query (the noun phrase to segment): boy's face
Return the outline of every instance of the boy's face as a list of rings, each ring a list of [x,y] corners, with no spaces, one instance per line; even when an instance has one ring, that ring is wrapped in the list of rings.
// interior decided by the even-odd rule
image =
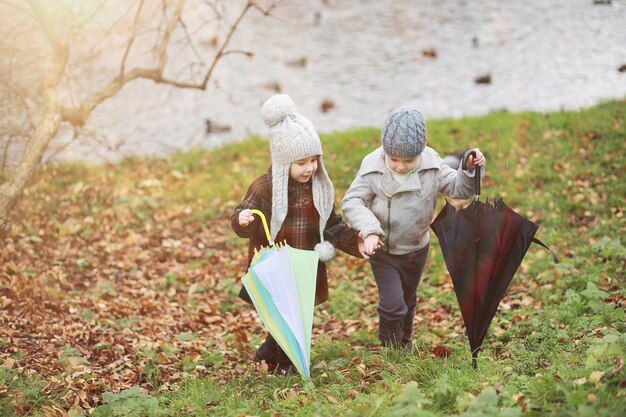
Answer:
[[[290,169],[289,173],[291,178],[298,182],[303,183],[307,183],[316,172],[318,168],[318,156],[313,156],[311,157],[305,158],[295,161],[290,164]]]
[[[412,158],[398,158],[386,155],[388,165],[391,170],[397,173],[402,174],[410,172],[415,169],[419,161],[419,156]]]

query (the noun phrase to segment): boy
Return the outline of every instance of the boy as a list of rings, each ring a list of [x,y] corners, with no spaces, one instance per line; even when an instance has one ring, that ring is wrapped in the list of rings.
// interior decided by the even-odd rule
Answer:
[[[412,349],[411,335],[416,304],[416,292],[427,259],[429,244],[429,225],[433,218],[439,192],[456,199],[472,197],[474,168],[486,164],[485,158],[478,148],[473,149],[477,157],[469,156],[467,163],[467,171],[461,168],[454,170],[447,165],[432,148],[426,146],[426,124],[421,113],[413,108],[400,107],[388,115],[381,133],[382,146],[364,158],[357,176],[346,193],[342,203],[343,212],[351,226],[361,231],[369,259],[379,292],[379,327],[378,336],[384,346]],[[374,254],[378,245],[383,248]]]

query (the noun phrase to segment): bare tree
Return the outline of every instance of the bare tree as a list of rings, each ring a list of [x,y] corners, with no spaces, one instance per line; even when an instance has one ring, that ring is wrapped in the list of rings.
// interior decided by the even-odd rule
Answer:
[[[253,9],[268,15],[277,3],[260,4],[260,0],[246,0],[234,15],[228,15],[229,8],[218,0],[105,0],[86,2],[67,0],[0,0],[0,119],[5,121],[0,127],[0,153],[0,236],[8,232],[10,224],[10,214],[63,123],[78,129],[85,125],[91,113],[102,103],[118,94],[128,83],[142,79],[180,89],[206,90],[217,65],[225,55],[250,52],[228,49],[231,40],[246,15]],[[10,170],[6,169],[11,146],[18,142],[24,143],[17,162]],[[203,57],[197,46],[201,40],[213,46],[209,57]],[[200,26],[191,28],[185,21],[185,13],[193,13]],[[103,79],[101,62],[109,62],[108,68],[117,68]],[[182,49],[187,51],[181,63],[179,57]],[[177,57],[174,65],[172,55]],[[117,59],[117,65],[110,64]]]

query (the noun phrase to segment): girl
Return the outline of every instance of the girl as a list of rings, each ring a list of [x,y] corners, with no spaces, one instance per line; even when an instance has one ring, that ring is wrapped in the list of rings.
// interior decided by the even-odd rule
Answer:
[[[269,222],[271,238],[276,242],[285,241],[294,248],[318,251],[320,259],[316,284],[315,305],[322,303],[328,299],[327,273],[325,263],[333,257],[336,247],[354,256],[364,256],[364,243],[359,240],[357,231],[348,227],[335,211],[333,186],[322,161],[322,149],[320,139],[310,121],[296,111],[295,103],[286,95],[275,95],[264,104],[261,112],[264,121],[270,130],[269,137],[272,164],[268,171],[251,184],[242,203],[236,208],[231,218],[231,225],[237,235],[249,239],[248,266],[251,262],[255,248],[269,245],[261,222],[252,215],[251,208],[262,211]],[[280,375],[295,373],[295,367],[270,334],[256,352],[254,361],[265,360],[269,367]],[[239,295],[245,302],[252,303],[243,286]]]

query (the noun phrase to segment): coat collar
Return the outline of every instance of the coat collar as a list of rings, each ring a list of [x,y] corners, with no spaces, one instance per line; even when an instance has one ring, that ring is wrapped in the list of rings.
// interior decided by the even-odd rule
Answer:
[[[441,160],[438,155],[432,148],[426,147],[422,153],[416,169],[410,173],[402,185],[396,182],[386,165],[384,160],[385,156],[382,146],[364,158],[361,170],[361,175],[378,172],[382,174],[379,185],[384,194],[390,199],[394,194],[401,192],[412,191],[421,192],[421,184],[419,178],[420,171],[431,169],[439,169],[441,165]]]

